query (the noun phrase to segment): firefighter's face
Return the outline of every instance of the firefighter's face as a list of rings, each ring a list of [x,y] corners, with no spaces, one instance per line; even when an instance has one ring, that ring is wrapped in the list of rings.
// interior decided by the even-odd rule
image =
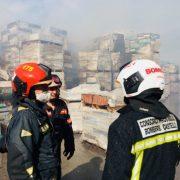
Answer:
[[[60,92],[60,91],[59,87],[50,87],[49,90],[51,97],[51,99],[59,98]]]

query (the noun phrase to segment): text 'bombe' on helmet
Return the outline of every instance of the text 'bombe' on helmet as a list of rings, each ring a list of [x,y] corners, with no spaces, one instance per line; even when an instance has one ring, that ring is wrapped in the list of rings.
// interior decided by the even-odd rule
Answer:
[[[29,96],[30,89],[35,85],[42,84],[50,84],[51,82],[51,69],[48,67],[42,64],[34,63],[26,63],[22,64],[19,64],[21,65],[17,66],[14,72],[14,76],[12,80],[12,91],[22,96]]]
[[[141,59],[139,60],[135,60],[126,64],[120,68],[120,72],[117,78],[117,81],[121,84],[125,97],[131,97],[139,95],[141,93],[146,90],[150,89],[157,88],[161,90],[164,90],[165,82],[164,78],[164,74],[160,66],[155,62],[151,60],[145,59]]]

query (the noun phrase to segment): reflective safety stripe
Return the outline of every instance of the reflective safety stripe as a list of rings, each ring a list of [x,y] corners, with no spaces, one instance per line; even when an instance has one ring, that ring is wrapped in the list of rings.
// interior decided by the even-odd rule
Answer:
[[[160,145],[167,143],[173,142],[175,141],[179,141],[180,139],[180,131],[175,131],[177,132],[172,132],[159,135],[149,138],[145,139],[135,143],[132,147],[131,153],[134,154],[135,154],[140,151],[154,147]]]
[[[41,132],[44,133],[46,133],[50,128],[48,124],[46,123],[39,128],[41,128]]]
[[[28,108],[21,106],[19,108],[18,106],[18,111],[24,110],[28,109]]]
[[[32,136],[32,133],[26,130],[22,129],[21,133],[21,137],[25,137]]]
[[[33,173],[33,166],[31,167],[27,169],[26,168],[26,172],[30,175],[34,174]]]
[[[131,180],[139,180],[140,178],[140,173],[142,165],[143,158],[144,152],[145,151],[140,151],[136,153],[135,163],[133,168],[132,171]]]
[[[153,137],[145,139],[135,143],[132,147],[131,153],[135,155],[136,156],[135,161],[134,167],[133,167],[132,171],[131,180],[139,180],[140,178],[140,173],[142,165],[143,158],[144,152],[144,150],[155,147],[156,146],[161,145],[163,144],[177,141],[179,144],[180,140],[180,131],[175,131],[177,132],[173,132],[157,135]]]

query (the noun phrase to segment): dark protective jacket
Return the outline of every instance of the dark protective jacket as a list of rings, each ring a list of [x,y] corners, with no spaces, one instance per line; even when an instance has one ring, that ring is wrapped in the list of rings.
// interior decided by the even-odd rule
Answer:
[[[48,169],[53,168],[58,166],[58,161],[54,154],[51,133],[52,129],[47,116],[36,104],[28,99],[26,99],[17,106],[16,110],[14,110],[13,115],[8,127],[7,140],[8,155],[7,160],[7,166],[9,178],[13,180],[28,179],[41,179],[39,175],[41,171]]]
[[[62,139],[64,139],[64,141],[65,151],[70,152],[74,152],[75,150],[74,138],[72,126],[72,122],[69,113],[68,108],[65,102],[61,99],[54,99],[50,101],[55,107],[55,109],[53,112],[51,120],[54,129],[53,138],[55,145],[56,153],[60,159],[59,153],[60,155],[60,151],[59,147],[61,143]]]
[[[6,136],[7,132],[6,134],[7,129],[7,125],[2,123],[0,123],[0,153],[6,153],[7,151],[6,138]]]
[[[180,150],[178,144],[179,139],[180,141],[180,121],[170,112],[165,108],[166,107],[155,99],[149,97],[143,97],[138,98],[126,99],[127,106],[120,110],[119,109],[120,117],[112,123],[109,129],[108,138],[108,145],[105,165],[102,179],[105,180],[173,180],[175,175],[175,168],[180,159]]]

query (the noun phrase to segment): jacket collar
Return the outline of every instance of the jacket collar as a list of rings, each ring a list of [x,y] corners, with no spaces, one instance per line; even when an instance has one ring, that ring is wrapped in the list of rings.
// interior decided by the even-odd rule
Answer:
[[[139,95],[135,97],[129,98],[125,98],[125,103],[127,104],[126,111],[129,106],[135,111],[141,112],[152,116],[158,118],[162,119],[167,117],[168,116],[170,112],[168,110],[159,100],[160,99],[163,92],[164,91],[162,91],[158,89],[153,89],[145,91]]]

